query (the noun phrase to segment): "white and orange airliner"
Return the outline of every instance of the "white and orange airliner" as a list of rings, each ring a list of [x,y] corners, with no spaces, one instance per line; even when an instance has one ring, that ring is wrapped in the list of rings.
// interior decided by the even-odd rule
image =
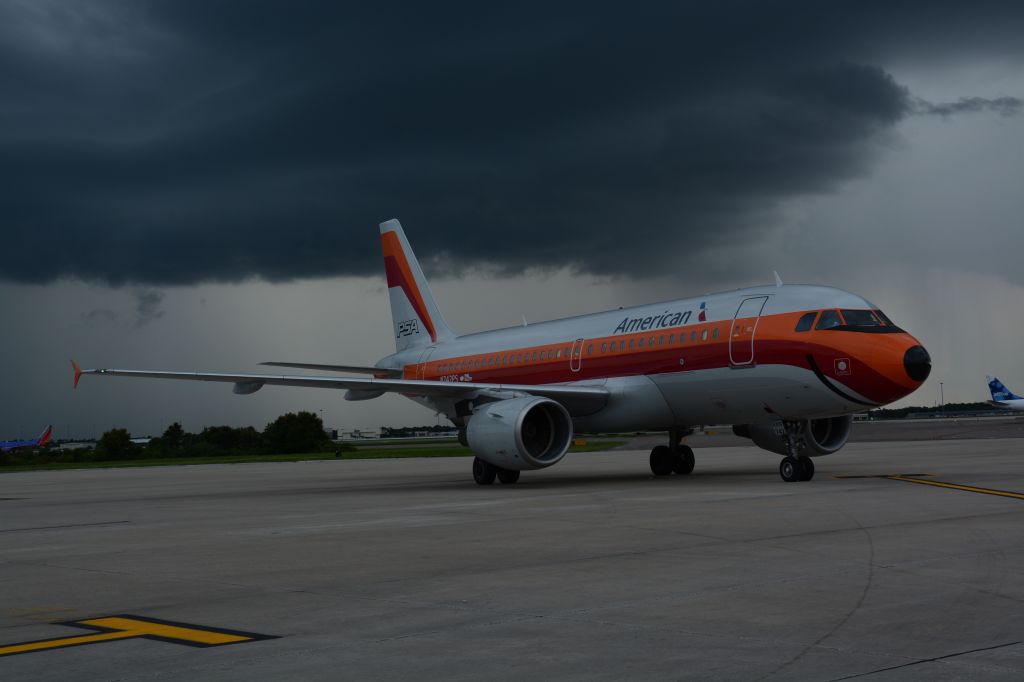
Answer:
[[[551,467],[564,457],[575,434],[667,429],[669,440],[650,452],[650,467],[655,475],[689,474],[695,465],[693,451],[680,441],[700,424],[732,424],[734,432],[781,456],[780,473],[785,481],[810,481],[814,472],[813,457],[834,453],[847,442],[853,414],[894,401],[916,390],[930,374],[930,356],[917,340],[890,321],[877,306],[854,294],[830,287],[775,284],[460,336],[447,326],[398,220],[381,223],[380,228],[397,351],[371,367],[270,361],[264,365],[373,376],[238,374],[79,368],[73,361],[75,387],[83,374],[229,382],[237,394],[249,394],[267,385],[346,389],[346,400],[366,400],[393,391],[444,414],[459,428],[460,438],[474,452],[473,475],[478,484],[516,483],[522,471]]]

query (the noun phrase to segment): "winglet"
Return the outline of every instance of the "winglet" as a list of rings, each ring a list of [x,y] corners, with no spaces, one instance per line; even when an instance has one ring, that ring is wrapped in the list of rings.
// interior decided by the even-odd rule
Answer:
[[[82,372],[81,368],[77,364],[72,358],[71,362],[74,372],[74,379],[73,388],[77,388]]]
[[[783,285],[783,281],[777,271],[773,271],[774,278],[776,287],[782,287]]]

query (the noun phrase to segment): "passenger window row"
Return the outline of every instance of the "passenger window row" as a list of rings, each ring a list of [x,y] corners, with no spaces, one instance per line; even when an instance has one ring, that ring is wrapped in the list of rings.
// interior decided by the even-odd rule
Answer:
[[[525,362],[550,361],[571,357],[572,345],[563,348],[536,350],[520,353],[496,355],[483,358],[467,359],[437,364],[436,369],[438,374],[449,372],[472,370],[523,364]],[[666,335],[652,335],[648,337],[632,338],[628,340],[628,349],[633,350],[676,344],[676,333]],[[627,339],[601,342],[600,354],[627,351]],[[712,326],[710,330],[710,339],[718,339],[720,335],[720,326]],[[709,327],[703,327],[699,332],[701,341],[707,341],[709,337]],[[685,331],[678,334],[678,344],[685,344],[688,338]],[[586,353],[589,357],[595,353],[595,343],[588,343]],[[698,330],[691,330],[689,342],[694,344],[698,338]]]

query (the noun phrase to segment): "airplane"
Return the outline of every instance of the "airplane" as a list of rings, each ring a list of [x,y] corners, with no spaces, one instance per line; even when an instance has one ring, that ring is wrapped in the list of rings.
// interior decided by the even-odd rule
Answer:
[[[1007,408],[1011,410],[1024,410],[1024,399],[1011,391],[997,378],[989,376],[987,379],[992,399],[989,404],[1000,407]]]
[[[29,448],[45,446],[51,440],[52,434],[52,425],[48,425],[37,438],[29,440],[18,440],[0,441],[0,451],[5,452],[21,448]]]
[[[75,388],[83,375],[140,377],[233,383],[235,394],[250,394],[268,385],[345,389],[345,400],[368,400],[393,391],[445,415],[459,430],[459,440],[474,452],[472,473],[477,484],[516,483],[522,471],[549,467],[563,460],[575,434],[650,430],[668,431],[668,443],[652,448],[648,462],[654,475],[689,474],[696,463],[692,449],[680,441],[701,424],[732,424],[735,433],[782,457],[778,471],[785,482],[808,481],[815,475],[813,458],[837,452],[848,440],[853,414],[898,400],[917,389],[931,373],[931,358],[923,346],[871,303],[857,295],[832,287],[783,284],[776,274],[775,284],[458,336],[445,321],[398,219],[379,224],[397,350],[371,367],[293,362],[264,362],[269,366],[370,375],[366,377],[220,373],[81,368],[72,360]]]

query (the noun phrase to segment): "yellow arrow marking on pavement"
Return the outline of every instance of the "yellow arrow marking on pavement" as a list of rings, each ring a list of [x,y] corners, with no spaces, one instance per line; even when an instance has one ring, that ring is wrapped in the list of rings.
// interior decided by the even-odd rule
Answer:
[[[246,632],[211,628],[203,626],[152,619],[129,615],[111,616],[56,624],[82,628],[98,631],[92,634],[33,641],[0,646],[0,656],[12,655],[134,638],[142,638],[198,647],[210,647],[277,638],[273,636]]]

